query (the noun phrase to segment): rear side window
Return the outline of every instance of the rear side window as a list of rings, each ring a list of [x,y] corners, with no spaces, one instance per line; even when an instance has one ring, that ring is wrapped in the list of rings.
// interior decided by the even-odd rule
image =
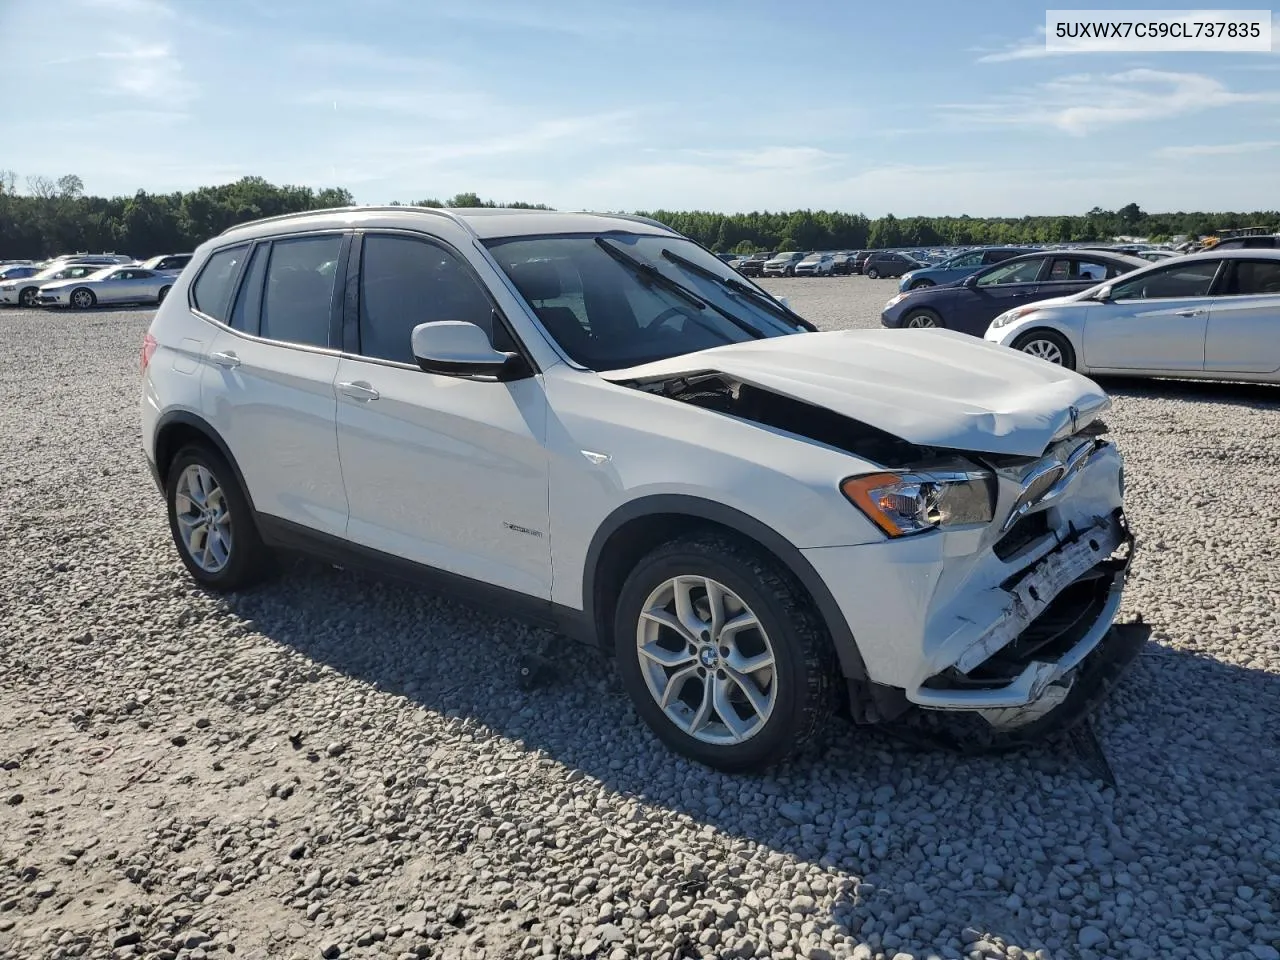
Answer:
[[[247,245],[240,245],[220,250],[211,255],[192,287],[191,297],[192,303],[199,312],[226,323],[232,292],[235,286],[243,260],[248,250]]]
[[[367,234],[363,242],[359,322],[361,355],[409,364],[415,363],[411,347],[411,332],[420,323],[451,320],[471,322],[481,327],[493,342],[493,307],[481,286],[455,254],[436,244],[406,236]]]
[[[255,336],[258,332],[258,325],[263,289],[263,282],[270,253],[270,243],[258,243],[250,259],[249,265],[231,313],[230,325],[235,329]]]
[[[1236,261],[1233,267],[1232,277],[1226,291],[1226,295],[1273,295],[1280,294],[1280,261]]]
[[[333,235],[277,240],[272,243],[260,313],[260,336],[277,341],[323,347],[330,346],[331,315],[336,268],[343,236]]]
[[[1054,258],[1048,278],[1049,282],[1060,282],[1101,281],[1109,275],[1107,265],[1092,261],[1070,258]]]

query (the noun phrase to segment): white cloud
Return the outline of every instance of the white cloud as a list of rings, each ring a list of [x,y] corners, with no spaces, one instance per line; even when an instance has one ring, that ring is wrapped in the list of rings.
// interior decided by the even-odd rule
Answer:
[[[1266,141],[1249,141],[1221,144],[1211,144],[1176,146],[1167,146],[1155,151],[1157,155],[1167,157],[1227,156],[1263,152],[1280,149],[1280,140],[1268,140]]]
[[[1084,135],[1100,128],[1177,117],[1236,105],[1280,102],[1280,92],[1233,92],[1221,80],[1202,74],[1161,71],[1144,68],[1105,75],[1077,73],[1040,84],[1029,92],[994,98],[982,103],[943,104],[946,116],[993,126],[1034,126],[1054,128],[1075,135]]]

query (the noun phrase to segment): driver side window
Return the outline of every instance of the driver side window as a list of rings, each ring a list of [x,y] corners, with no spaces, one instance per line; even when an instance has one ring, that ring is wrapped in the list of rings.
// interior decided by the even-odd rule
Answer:
[[[1028,283],[1033,282],[1037,279],[1043,264],[1043,259],[1037,259],[1011,263],[1006,263],[989,271],[978,278],[977,285],[983,287],[1016,283]]]
[[[983,256],[981,252],[977,252],[964,255],[955,259],[951,265],[956,268],[964,268],[975,267],[981,265]]]
[[[1217,259],[1169,266],[1114,285],[1111,292],[1110,300],[1161,299],[1207,297],[1220,263]]]

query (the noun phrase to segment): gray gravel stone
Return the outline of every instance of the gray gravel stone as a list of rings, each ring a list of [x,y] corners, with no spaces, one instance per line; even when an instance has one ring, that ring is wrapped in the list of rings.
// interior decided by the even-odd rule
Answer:
[[[993,759],[905,748],[883,733],[838,724],[825,751],[759,779],[722,776],[672,756],[642,729],[604,658],[571,648],[552,687],[518,691],[510,653],[538,633],[488,611],[309,561],[285,560],[277,580],[242,596],[215,598],[194,588],[175,557],[163,512],[139,452],[137,352],[149,312],[42,313],[1,311],[0,550],[0,798],[19,796],[0,831],[0,948],[22,957],[176,956],[313,958],[327,946],[359,957],[570,956],[597,942],[597,956],[911,957],[1018,956],[1280,957],[1280,821],[1268,815],[1280,790],[1280,749],[1272,730],[1280,654],[1280,554],[1272,536],[1280,517],[1280,398],[1273,389],[1108,381],[1116,406],[1104,416],[1127,458],[1128,512],[1140,542],[1121,615],[1144,614],[1155,638],[1095,721],[1121,785],[1102,789],[1068,753],[1050,746]],[[768,282],[823,327],[873,326],[892,283],[843,278]],[[1244,511],[1224,491],[1247,480],[1254,495]]]

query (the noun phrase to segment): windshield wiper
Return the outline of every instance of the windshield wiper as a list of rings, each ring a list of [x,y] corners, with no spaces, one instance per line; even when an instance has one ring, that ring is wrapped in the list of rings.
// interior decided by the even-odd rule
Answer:
[[[740,329],[757,339],[763,339],[766,335],[756,327],[713,303],[702,299],[678,282],[668,277],[651,264],[644,262],[617,248],[604,237],[595,237],[595,243],[610,256],[619,262],[627,266],[644,279],[671,292],[700,310],[709,308]]]
[[[812,332],[816,332],[817,328],[811,323],[771,297],[743,283],[735,278],[726,278],[695,262],[664,248],[661,253],[664,258],[729,290],[749,298],[775,315],[789,320]]]

